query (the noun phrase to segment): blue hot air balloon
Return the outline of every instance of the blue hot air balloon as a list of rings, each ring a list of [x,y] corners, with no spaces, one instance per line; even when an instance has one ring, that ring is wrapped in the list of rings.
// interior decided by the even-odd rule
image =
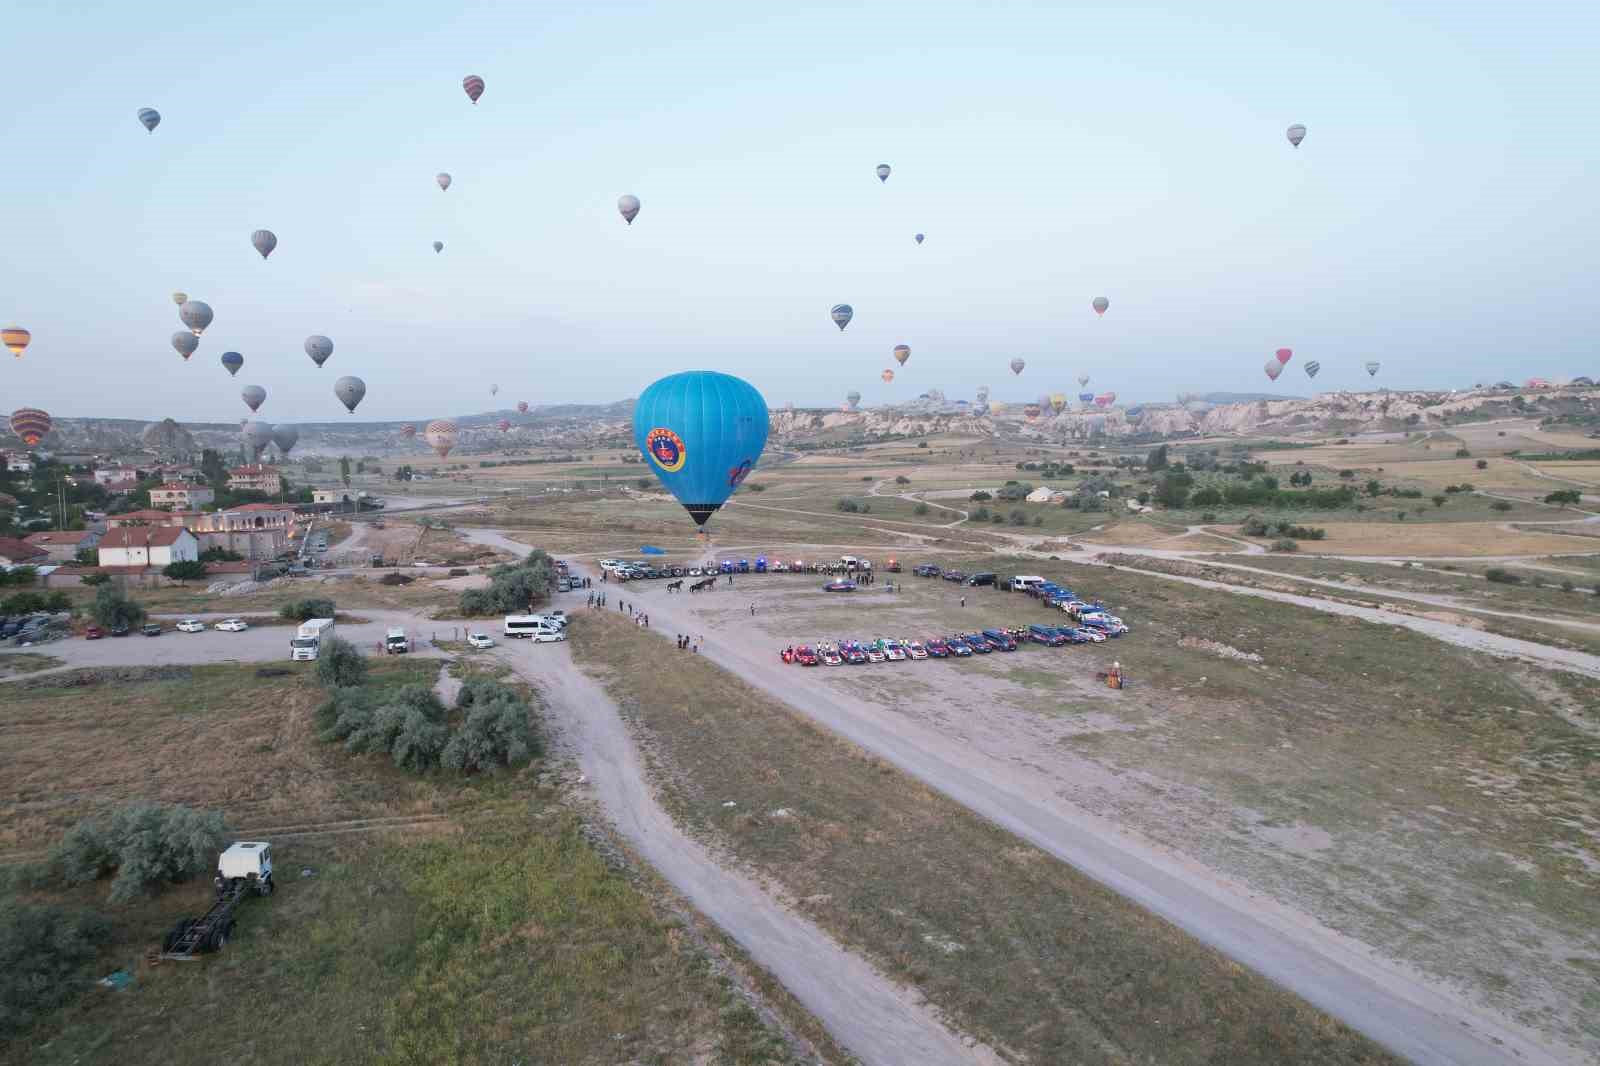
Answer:
[[[241,354],[233,351],[223,353],[221,357],[221,363],[223,367],[227,369],[230,375],[236,375],[239,369],[242,368],[244,361]]]
[[[1079,392],[1078,397],[1079,401],[1085,404],[1093,402],[1095,394],[1092,392]]]
[[[633,417],[635,442],[660,481],[680,501],[698,525],[703,525],[749,475],[762,453],[769,429],[768,407],[759,392],[747,382],[723,373],[708,371],[689,371],[670,375],[649,386],[637,400]]]

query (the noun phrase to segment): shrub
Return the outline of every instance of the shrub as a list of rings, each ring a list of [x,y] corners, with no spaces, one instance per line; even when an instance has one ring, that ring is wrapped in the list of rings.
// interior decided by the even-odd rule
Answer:
[[[1217,520],[1217,516],[1215,512],[1206,511],[1202,513],[1200,517],[1203,523],[1215,523]]]
[[[1380,481],[1376,479],[1369,479],[1365,485],[1365,490],[1369,496],[1378,496],[1382,490],[1382,486]]]
[[[83,984],[75,980],[79,969],[95,957],[98,947],[108,936],[110,923],[91,911],[0,900],[0,1034],[12,1034],[26,1029],[43,1014],[75,996]]]
[[[1472,456],[1470,452],[1467,448],[1463,447],[1457,449],[1454,454],[1456,458],[1468,458]]]
[[[1486,459],[1477,459],[1475,465],[1476,469],[1483,470],[1487,468],[1488,462]]]
[[[227,831],[221,812],[206,812],[184,806],[141,803],[122,807],[108,815],[82,820],[66,833],[52,854],[52,863],[69,885],[91,882],[115,872],[109,898],[114,902],[127,902],[165,883],[182,881],[210,869]]]
[[[989,510],[986,506],[980,506],[972,512],[970,517],[973,521],[982,522],[989,521],[991,514]]]
[[[205,562],[181,560],[167,565],[162,572],[165,577],[180,582],[203,579],[207,574]]]
[[[1294,552],[1298,550],[1298,545],[1295,540],[1288,538],[1281,538],[1273,542],[1270,546],[1270,550],[1276,552]]]
[[[486,589],[472,589],[462,592],[460,602],[462,612],[469,615],[506,614],[525,611],[548,598],[555,579],[554,562],[546,552],[537,548],[519,562],[495,567],[490,572],[490,586]]]
[[[903,475],[899,475],[894,479],[896,484],[901,485],[907,485],[911,483],[909,478]]]
[[[305,621],[315,618],[330,618],[336,615],[336,606],[334,601],[322,598],[309,598],[285,604],[279,611],[280,617],[289,621]]]
[[[30,592],[17,593],[0,602],[0,613],[11,615],[28,614],[45,610],[46,599],[42,593]]]
[[[1449,498],[1445,495],[1440,494],[1436,494],[1430,497],[1436,508],[1442,508]]]
[[[1505,500],[1495,500],[1490,505],[1493,510],[1500,512],[1507,512],[1513,509],[1513,504]]]
[[[1194,506],[1204,507],[1220,505],[1223,501],[1223,494],[1213,486],[1206,486],[1193,493],[1189,498],[1189,503]]]
[[[81,584],[87,587],[97,587],[108,583],[111,579],[110,575],[103,573],[92,573],[84,576],[80,579]]]
[[[1485,577],[1489,582],[1508,584],[1520,584],[1523,580],[1520,576],[1500,568],[1489,568],[1485,573]]]
[[[1561,581],[1561,589],[1565,592],[1573,592],[1575,587],[1574,583],[1569,579]]]
[[[997,512],[992,515],[991,520],[992,524],[999,525],[1005,523],[1005,517]]]
[[[991,500],[993,498],[991,494],[983,490],[979,490],[974,492],[969,496],[969,500],[976,502],[982,502]]]
[[[1020,508],[1014,508],[1009,513],[1007,519],[1012,526],[1025,526],[1028,521],[1028,516],[1024,510]]]
[[[1035,515],[1032,521],[1032,525],[1036,527],[1041,527],[1043,524],[1042,516]]]
[[[841,498],[836,503],[836,510],[846,513],[859,513],[861,505],[854,500],[849,498]]]
[[[918,502],[913,509],[915,515],[920,516],[924,516],[928,514],[930,510],[929,505],[924,502]]]
[[[131,628],[141,625],[146,617],[146,610],[136,602],[129,599],[120,587],[114,584],[105,584],[98,588],[92,612],[96,622],[107,629],[113,629],[123,625]]]
[[[415,578],[411,575],[395,572],[391,572],[383,575],[379,580],[379,585],[390,586],[403,586],[408,585],[414,582]]]
[[[1351,469],[1343,469],[1338,472],[1338,476],[1342,479],[1348,480],[1355,478],[1355,471]]]
[[[444,749],[441,760],[443,767],[464,773],[488,771],[522,764],[541,752],[529,723],[531,707],[515,689],[495,681],[479,680],[464,685],[457,701],[457,709],[467,712],[464,721]]]
[[[1581,493],[1578,489],[1556,490],[1548,494],[1543,499],[1544,503],[1558,505],[1564,507],[1568,505],[1577,505],[1581,499]]]
[[[214,546],[206,549],[199,554],[199,560],[204,563],[211,562],[236,562],[243,561],[244,556],[219,546]]]
[[[335,636],[321,648],[317,659],[316,678],[324,687],[329,689],[358,687],[365,683],[368,665],[365,659],[355,647],[347,641]]]

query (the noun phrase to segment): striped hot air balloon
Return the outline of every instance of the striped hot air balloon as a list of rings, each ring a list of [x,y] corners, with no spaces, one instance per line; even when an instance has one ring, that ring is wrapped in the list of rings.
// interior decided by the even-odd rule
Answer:
[[[51,431],[53,424],[50,414],[42,410],[33,408],[20,408],[10,415],[10,428],[24,443],[29,448],[33,448]]]
[[[1041,414],[1041,408],[1039,404],[1035,403],[1029,403],[1024,406],[1024,415],[1027,421],[1032,422],[1037,421]]]
[[[418,432],[416,426],[411,424],[403,424],[400,431],[404,438],[409,440],[414,438]]]
[[[507,432],[511,427],[511,421],[504,419],[502,419],[497,422],[497,428],[503,433]]]
[[[458,433],[456,425],[448,420],[436,420],[428,423],[423,433],[425,440],[441,458],[445,458],[456,444]]]
[[[0,341],[19,359],[31,341],[31,334],[29,330],[15,326],[9,326],[0,331]]]
[[[1320,371],[1320,362],[1314,360],[1310,360],[1304,364],[1303,368],[1308,378],[1314,379]]]
[[[475,74],[466,76],[463,80],[462,85],[471,102],[475,105],[485,90],[485,83],[483,78]]]
[[[894,346],[893,355],[899,364],[903,366],[908,360],[911,354],[911,349],[906,345],[903,344]]]

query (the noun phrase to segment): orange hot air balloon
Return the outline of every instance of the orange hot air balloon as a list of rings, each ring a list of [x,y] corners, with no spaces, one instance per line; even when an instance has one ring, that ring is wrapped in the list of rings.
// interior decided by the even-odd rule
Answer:
[[[17,358],[21,357],[31,340],[31,333],[26,329],[20,327],[12,326],[0,330],[0,340]]]
[[[51,431],[53,424],[50,414],[42,410],[30,408],[20,408],[10,415],[10,428],[24,443],[29,448],[33,448]]]
[[[445,458],[456,444],[458,433],[457,428],[454,423],[447,420],[436,420],[428,424],[424,432],[424,436],[427,442],[441,458]]]

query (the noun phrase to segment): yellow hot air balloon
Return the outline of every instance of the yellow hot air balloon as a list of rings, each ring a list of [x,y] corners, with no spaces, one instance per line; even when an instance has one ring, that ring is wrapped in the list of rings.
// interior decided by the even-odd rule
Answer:
[[[19,359],[31,341],[31,333],[26,329],[14,326],[9,326],[0,331],[0,341]]]
[[[911,349],[906,345],[902,344],[896,346],[893,350],[893,354],[898,363],[903,366],[907,361],[911,354]]]
[[[1058,393],[1050,395],[1050,406],[1053,411],[1058,414],[1063,411],[1067,403],[1067,397],[1063,394]]]

